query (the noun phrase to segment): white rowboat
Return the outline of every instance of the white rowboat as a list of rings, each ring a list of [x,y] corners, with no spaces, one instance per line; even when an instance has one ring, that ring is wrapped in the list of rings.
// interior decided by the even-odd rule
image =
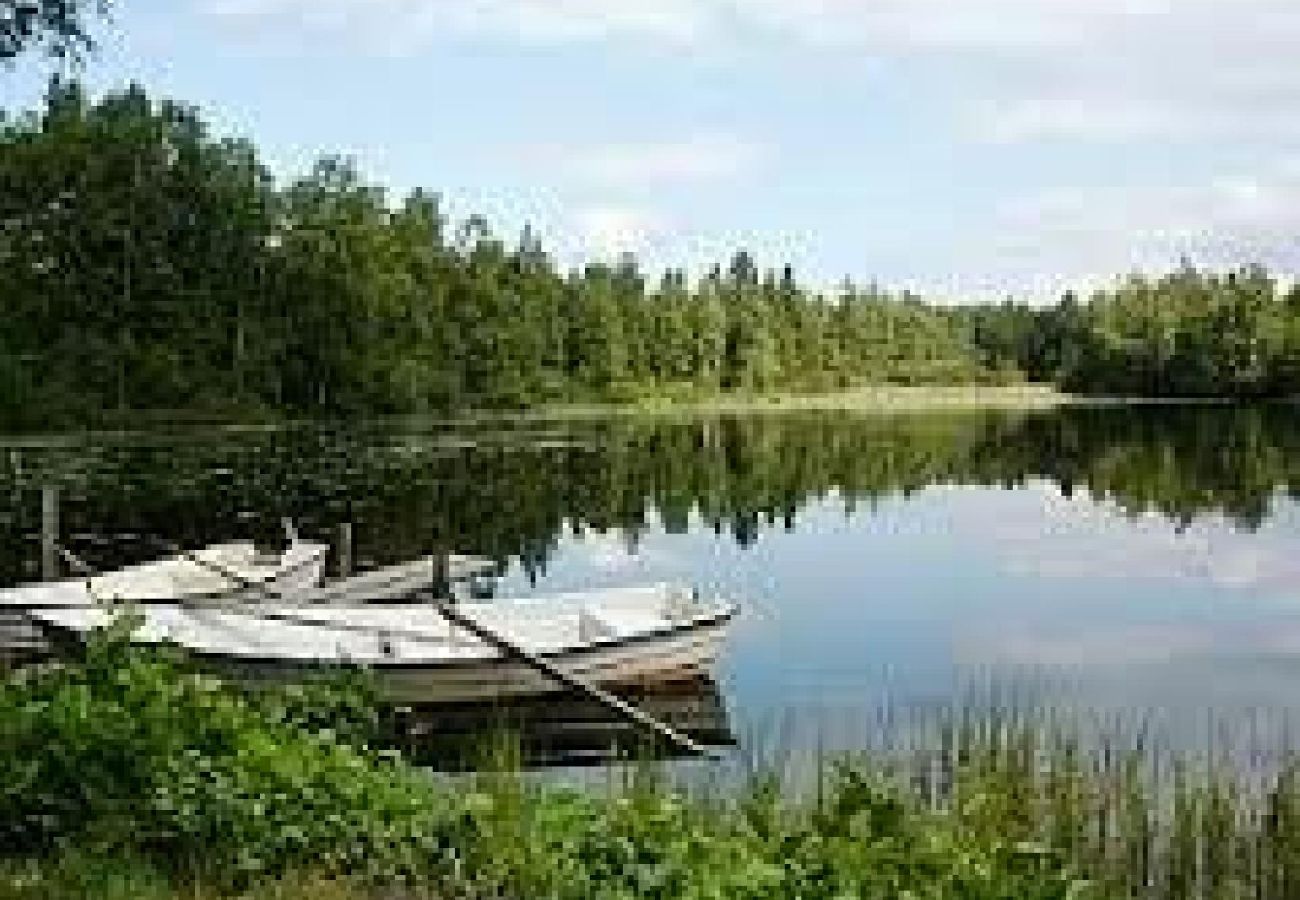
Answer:
[[[321,585],[328,545],[294,540],[282,555],[261,555],[252,542],[236,542],[213,545],[185,554],[130,566],[88,578],[63,579],[0,590],[0,607],[36,608],[137,602],[147,604],[171,601],[255,601],[266,597],[295,598]]]
[[[140,608],[143,621],[133,638],[146,643],[173,642],[201,658],[269,671],[339,665],[357,665],[374,671],[385,699],[401,703],[478,701],[543,694],[563,689],[554,680],[521,660],[510,658],[442,618],[436,609],[419,604],[310,605],[262,604],[244,609],[163,604]],[[705,601],[674,585],[653,585],[538,598],[455,604],[455,610],[499,635],[527,653],[590,683],[607,685],[656,683],[704,675],[717,657],[736,606],[726,601]],[[34,608],[27,614],[45,629],[82,636],[109,623],[113,613],[103,608]]]

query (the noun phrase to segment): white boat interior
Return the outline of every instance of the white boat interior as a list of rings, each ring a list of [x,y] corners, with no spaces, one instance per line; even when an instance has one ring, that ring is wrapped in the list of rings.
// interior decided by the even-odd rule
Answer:
[[[281,554],[262,554],[251,541],[211,545],[187,555],[179,555],[126,567],[88,578],[65,579],[21,586],[0,591],[0,606],[78,606],[125,601],[164,602],[170,600],[256,591],[247,585],[257,585],[289,598],[320,584],[324,573],[324,562],[328,547],[321,543],[295,541]]]
[[[498,651],[442,618],[434,607],[416,604],[312,605],[260,605],[246,610],[170,605],[145,606],[139,611],[144,620],[134,639],[144,642],[172,642],[200,654],[240,659],[302,663],[346,663],[388,666],[415,666],[498,659]],[[456,609],[522,648],[538,655],[560,654],[597,646],[613,646],[726,621],[735,611],[734,605],[720,600],[703,602],[681,586],[661,584],[535,598],[457,604]],[[113,613],[103,608],[36,609],[29,612],[33,619],[57,629],[81,633],[108,623]]]

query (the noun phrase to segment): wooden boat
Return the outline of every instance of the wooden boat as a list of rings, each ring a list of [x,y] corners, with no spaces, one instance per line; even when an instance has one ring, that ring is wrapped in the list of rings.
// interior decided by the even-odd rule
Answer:
[[[474,583],[482,576],[490,575],[497,567],[492,559],[454,554],[449,556],[429,556],[375,569],[330,582],[318,588],[304,591],[294,598],[295,603],[347,605],[352,604],[373,604],[385,601],[401,601],[421,590],[434,587],[450,589],[455,583]]]
[[[235,555],[212,547],[195,552],[194,558],[234,565],[234,572],[255,584],[221,593],[193,593],[178,590],[156,571],[128,588],[122,583],[132,579],[119,569],[87,588],[86,579],[73,579],[27,585],[0,591],[0,667],[42,658],[51,650],[43,632],[30,618],[31,610],[48,607],[63,607],[147,605],[180,600],[207,605],[287,599],[296,604],[345,604],[404,600],[416,592],[430,588],[451,590],[453,585],[476,582],[495,571],[495,561],[480,557],[457,555],[424,557],[320,584],[320,565],[301,572],[299,578],[257,579],[258,573],[237,564],[247,545],[240,545]],[[184,565],[173,567],[189,576],[195,572]]]
[[[563,690],[554,680],[521,660],[509,657],[441,617],[437,610],[426,605],[377,603],[340,605],[264,604],[246,608],[161,604],[141,608],[142,623],[135,636],[140,642],[173,642],[200,659],[238,665],[245,672],[270,675],[337,665],[360,666],[374,671],[385,699],[398,703],[478,701],[543,694]],[[686,679],[705,674],[717,656],[736,605],[723,601],[706,601],[677,586],[654,585],[538,598],[456,604],[455,610],[553,666],[596,685],[632,685]],[[109,622],[112,611],[95,607],[31,609],[28,615],[45,629],[80,636]]]
[[[320,543],[293,540],[282,554],[263,554],[250,542],[235,542],[212,545],[192,552],[130,566],[88,578],[69,578],[0,590],[0,608],[79,607],[101,604],[219,601],[223,602],[257,600],[268,595],[294,599],[321,585],[328,546]]]

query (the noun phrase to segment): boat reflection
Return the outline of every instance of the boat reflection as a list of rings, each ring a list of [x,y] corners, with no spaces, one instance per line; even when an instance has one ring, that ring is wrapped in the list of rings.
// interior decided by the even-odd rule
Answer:
[[[573,695],[552,695],[484,703],[431,704],[398,708],[387,715],[386,731],[394,747],[417,764],[448,771],[480,768],[504,748],[523,768],[598,765],[630,759],[684,755],[679,750],[648,746],[646,733],[593,700]],[[618,696],[707,747],[729,747],[735,745],[722,692],[713,678],[701,678],[618,689]]]

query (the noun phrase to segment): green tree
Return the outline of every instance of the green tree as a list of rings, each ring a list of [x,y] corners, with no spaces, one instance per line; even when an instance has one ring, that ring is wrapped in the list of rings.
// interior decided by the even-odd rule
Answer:
[[[0,0],[0,65],[11,61],[25,52],[41,48],[53,56],[76,60],[95,46],[91,31],[94,20],[105,17],[109,13],[110,0]]]
[[[27,400],[88,408],[183,407],[207,397],[235,397],[250,366],[246,321],[259,296],[255,265],[271,226],[269,181],[248,145],[211,139],[194,111],[169,103],[153,104],[139,87],[108,95],[91,106],[77,85],[55,82],[44,115],[20,118],[0,133],[0,263],[3,267],[12,351],[27,358],[40,395]]]

